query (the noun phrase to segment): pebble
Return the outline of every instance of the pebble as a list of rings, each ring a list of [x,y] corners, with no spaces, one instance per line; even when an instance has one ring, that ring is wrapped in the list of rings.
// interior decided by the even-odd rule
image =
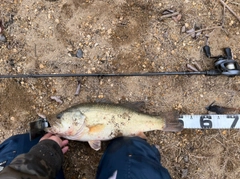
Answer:
[[[83,52],[80,48],[79,50],[78,48],[76,56],[79,58],[82,58],[83,56]]]
[[[186,156],[184,156],[184,160],[186,163],[189,162],[189,158],[186,154]]]
[[[59,19],[55,19],[55,21],[58,25],[60,21],[59,20]]]
[[[6,62],[11,66],[14,67],[15,65],[14,59],[10,59]]]
[[[39,67],[41,69],[43,69],[45,66],[42,64],[40,64]]]
[[[189,24],[187,23],[185,23],[185,27],[188,28],[189,26]]]
[[[182,169],[182,178],[183,178],[187,177],[188,173],[188,169]]]
[[[186,32],[186,26],[184,26],[186,25],[182,26],[181,31],[182,33]]]
[[[103,94],[99,94],[98,97],[99,98],[101,99],[105,97],[104,96]]]
[[[229,24],[231,27],[234,23],[234,22],[232,19],[231,22]]]
[[[6,35],[0,34],[0,42],[6,42],[7,40],[5,36]]]

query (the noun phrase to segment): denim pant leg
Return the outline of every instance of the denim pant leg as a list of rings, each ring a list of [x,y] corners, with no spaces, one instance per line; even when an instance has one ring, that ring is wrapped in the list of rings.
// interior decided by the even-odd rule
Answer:
[[[160,160],[160,154],[157,148],[148,144],[145,140],[138,137],[122,137],[112,140],[103,155],[99,165],[96,178],[99,179],[117,178],[118,179],[171,179],[169,172],[161,165]]]

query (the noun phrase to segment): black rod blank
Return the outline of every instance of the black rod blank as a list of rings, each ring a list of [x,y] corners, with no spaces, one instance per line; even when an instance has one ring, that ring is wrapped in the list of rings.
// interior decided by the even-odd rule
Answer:
[[[173,75],[209,75],[207,71],[202,71],[198,72],[162,72],[144,73],[128,73],[110,74],[72,74],[26,74],[0,75],[0,79],[7,78],[39,78],[58,77],[116,77],[135,76],[154,76]]]

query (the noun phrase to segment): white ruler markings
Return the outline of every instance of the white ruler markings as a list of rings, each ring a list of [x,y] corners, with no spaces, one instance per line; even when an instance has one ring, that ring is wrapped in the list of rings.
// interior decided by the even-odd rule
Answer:
[[[240,116],[239,114],[236,114],[232,115],[181,115],[179,118],[179,120],[183,123],[184,127],[184,128],[195,129],[231,129],[240,128],[240,119],[239,121]]]

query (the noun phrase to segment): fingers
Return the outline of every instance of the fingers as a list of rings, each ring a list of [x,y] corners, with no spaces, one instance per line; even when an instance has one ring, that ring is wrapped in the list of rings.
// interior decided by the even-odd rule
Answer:
[[[41,141],[47,139],[53,135],[50,133],[48,133],[44,135],[40,140]]]
[[[67,140],[63,140],[58,136],[54,135],[50,133],[48,133],[44,135],[40,140],[41,141],[47,139],[53,140],[53,141],[57,142],[60,147],[62,150],[63,154],[64,154],[68,151],[69,147],[67,145],[69,141]]]
[[[66,146],[67,145],[69,141],[67,140],[63,140],[62,143],[62,147]]]
[[[64,146],[62,149],[63,154],[64,154],[68,151],[69,147],[68,146]]]

